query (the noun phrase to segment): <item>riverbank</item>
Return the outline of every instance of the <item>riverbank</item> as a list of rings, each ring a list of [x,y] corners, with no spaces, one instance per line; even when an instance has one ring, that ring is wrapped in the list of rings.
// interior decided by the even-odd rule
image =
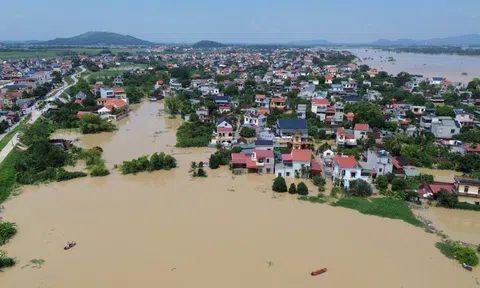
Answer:
[[[273,176],[252,174],[235,176],[225,167],[207,171],[209,177],[192,179],[189,171],[191,162],[207,161],[214,149],[202,148],[175,149],[175,132],[181,120],[156,115],[162,102],[143,102],[125,119],[118,123],[119,129],[115,132],[81,136],[79,142],[83,148],[102,147],[108,166],[156,152],[163,152],[173,155],[178,161],[178,169],[122,176],[117,169],[109,177],[76,179],[71,181],[37,186],[23,186],[23,193],[4,204],[3,219],[18,223],[20,233],[5,246],[10,255],[17,257],[19,265],[0,274],[0,286],[7,287],[144,287],[168,286],[173,287],[245,287],[249,286],[284,287],[300,286],[308,288],[320,285],[328,287],[475,287],[475,277],[480,277],[479,271],[469,272],[441,254],[435,247],[440,238],[402,221],[361,214],[354,210],[313,203],[298,201],[298,195],[276,194],[271,191]],[[326,266],[329,272],[319,277],[310,277],[309,272]],[[40,269],[25,267],[33,259],[45,260]],[[67,252],[62,248],[69,239],[79,244]]]

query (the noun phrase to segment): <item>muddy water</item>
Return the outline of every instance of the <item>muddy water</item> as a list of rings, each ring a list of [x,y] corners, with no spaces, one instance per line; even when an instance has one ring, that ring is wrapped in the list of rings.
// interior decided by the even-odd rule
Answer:
[[[373,68],[381,69],[395,75],[404,71],[413,74],[420,74],[426,77],[444,77],[451,81],[455,81],[462,82],[466,84],[474,78],[480,76],[480,72],[478,68],[480,64],[480,56],[442,55],[434,55],[410,53],[398,53],[369,49],[366,52],[365,49],[351,49],[350,51],[363,60],[365,58],[372,57],[374,60],[366,60],[360,63],[369,65]],[[391,62],[387,61],[387,57],[392,57],[397,61]],[[468,75],[461,75],[464,71]]]
[[[433,226],[437,229],[443,231],[452,239],[478,245],[480,244],[480,213],[476,211],[472,211],[454,210],[434,207],[430,207],[425,210],[416,210],[415,213],[431,221]]]
[[[287,194],[273,196],[271,191],[272,177],[257,175],[242,175],[233,177],[228,169],[208,170],[209,178],[192,180],[188,173],[190,161],[200,161],[209,157],[208,148],[193,149],[173,149],[180,166],[175,170],[124,176],[115,173],[105,178],[88,178],[46,185],[26,187],[21,195],[5,203],[4,219],[17,222],[20,228],[19,233],[5,248],[19,260],[19,265],[0,274],[0,287],[117,287],[372,287],[476,287],[475,278],[480,276],[478,272],[469,273],[439,253],[433,245],[439,238],[403,222],[362,215],[355,211],[299,201]],[[116,163],[156,151],[170,151],[174,142],[174,128],[153,140],[151,136],[153,132],[178,125],[178,120],[172,121],[154,115],[160,103],[143,103],[124,123],[120,123],[118,132],[107,135],[92,135],[80,140],[84,146],[103,146],[108,163]],[[310,277],[309,272],[326,266],[330,270],[322,276]],[[44,259],[45,263],[39,269],[28,265],[31,259]],[[79,244],[67,252],[62,248],[68,240],[74,240]]]
[[[417,171],[421,172],[420,173],[433,175],[435,177],[435,181],[453,183],[454,181],[454,177],[457,176],[461,176],[462,174],[463,173],[457,171],[451,170],[445,170],[431,169],[427,168],[417,167]]]

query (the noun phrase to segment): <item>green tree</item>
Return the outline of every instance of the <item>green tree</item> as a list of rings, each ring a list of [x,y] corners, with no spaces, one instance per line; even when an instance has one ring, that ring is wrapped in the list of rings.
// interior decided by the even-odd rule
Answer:
[[[128,98],[130,104],[139,103],[144,96],[142,92],[137,88],[136,87],[128,86],[126,89],[127,98]]]
[[[408,184],[406,180],[402,178],[395,178],[392,182],[392,190],[395,191],[403,192],[404,190],[408,188]]]
[[[289,194],[296,194],[297,192],[297,191],[296,187],[294,183],[291,183],[289,188],[288,190]]]
[[[176,159],[172,156],[170,155],[166,155],[164,159],[164,168],[165,170],[169,170],[177,167],[177,163]]]
[[[212,154],[209,159],[209,168],[212,169],[218,169],[220,165],[220,162],[218,158],[215,154]]]
[[[377,178],[375,180],[376,186],[379,190],[383,190],[388,188],[389,180],[388,182],[388,177],[383,175],[379,175],[381,176],[377,176]]]
[[[292,79],[288,78],[284,80],[284,86],[286,87],[290,87],[291,85],[291,80]]]
[[[304,196],[308,195],[309,191],[308,192],[308,188],[304,182],[300,182],[297,186],[297,190],[298,194]]]
[[[455,256],[458,262],[463,264],[464,263],[471,266],[477,266],[479,262],[479,259],[477,253],[474,248],[471,247],[457,246],[455,250]]]
[[[454,112],[452,107],[448,106],[441,106],[437,108],[436,113],[437,116],[445,116],[454,117]]]
[[[242,127],[240,131],[240,136],[243,137],[247,138],[251,138],[256,136],[256,130],[254,128],[246,127]]]
[[[275,192],[284,193],[282,192],[287,192],[287,187],[286,182],[284,178],[280,176],[277,176],[274,181],[272,186],[272,190]]]
[[[165,109],[170,115],[174,115],[179,114],[179,113],[181,109],[182,103],[177,96],[172,96],[170,97],[166,97],[165,100]]]
[[[91,113],[85,115],[80,119],[79,123],[79,127],[82,134],[92,134],[102,132],[108,132],[112,131],[116,129],[115,125],[103,119],[101,119],[99,115]]]
[[[458,197],[453,193],[451,193],[447,190],[442,188],[442,189],[439,190],[437,198],[437,206],[439,206],[449,208],[454,208],[455,206],[458,202]]]
[[[361,179],[359,179],[354,181],[353,185],[350,185],[350,193],[354,196],[366,197],[371,196],[373,192],[372,188],[369,183]]]
[[[203,168],[199,168],[196,175],[198,176],[196,177],[207,177],[207,174]]]
[[[59,71],[55,71],[51,74],[53,78],[52,81],[54,83],[62,83],[63,80],[62,75]]]

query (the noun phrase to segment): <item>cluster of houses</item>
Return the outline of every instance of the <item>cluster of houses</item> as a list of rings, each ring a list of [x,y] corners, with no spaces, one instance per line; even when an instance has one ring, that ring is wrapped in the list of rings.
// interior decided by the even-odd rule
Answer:
[[[93,87],[92,91],[98,98],[95,99],[98,106],[103,106],[103,107],[94,112],[98,114],[103,119],[111,121],[117,121],[122,119],[128,116],[130,110],[127,95],[123,87],[118,87],[110,88],[104,87],[103,83],[97,82]],[[82,90],[75,95],[75,102],[83,106],[83,101],[87,96]],[[80,118],[87,114],[91,113],[89,112],[81,111],[76,114],[77,118]]]

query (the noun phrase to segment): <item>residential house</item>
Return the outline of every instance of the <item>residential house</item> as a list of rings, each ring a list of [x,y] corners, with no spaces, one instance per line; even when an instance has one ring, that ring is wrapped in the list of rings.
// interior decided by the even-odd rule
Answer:
[[[202,122],[207,123],[213,122],[213,120],[209,115],[209,110],[205,107],[200,107],[196,109],[195,113],[199,116],[199,120]]]
[[[367,74],[372,78],[376,77],[376,74],[377,76],[379,72],[378,69],[372,69],[368,71]]]
[[[425,114],[426,108],[425,106],[420,106],[412,105],[411,107],[411,111],[416,115],[421,115]]]
[[[267,118],[265,115],[261,114],[259,114],[248,111],[248,112],[245,113],[244,118],[244,125],[247,125],[256,128],[266,128]]]
[[[302,177],[306,177],[308,173],[311,169],[312,157],[312,151],[307,149],[297,149],[292,151],[289,153],[277,155],[280,157],[275,165],[275,175],[283,177],[296,177],[294,176]]]
[[[79,91],[75,96],[75,99],[78,100],[82,100],[82,101],[87,98],[87,96],[83,91]]]
[[[257,94],[255,97],[255,103],[257,107],[260,107],[269,108],[269,99],[265,97],[267,96],[261,94]]]
[[[351,182],[356,180],[361,179],[362,168],[361,167],[355,158],[355,157],[351,156],[345,157],[347,156],[336,155],[334,158],[334,166],[333,170],[332,179],[335,183],[338,181],[340,185],[347,188],[350,186]]]
[[[100,97],[103,98],[115,98],[115,96],[114,91],[110,88],[106,88],[102,87],[101,89],[100,87]]]
[[[355,137],[354,131],[350,129],[345,129],[341,127],[337,129],[336,138],[336,144],[337,146],[344,145],[351,146],[355,146],[357,145],[357,141]]]
[[[311,108],[311,112],[317,115],[318,118],[322,121],[324,121],[326,117],[326,113],[327,109],[330,104],[330,101],[327,99],[314,99],[310,101],[312,102],[312,104]]]
[[[460,133],[460,127],[459,123],[455,121],[450,117],[434,117],[433,119],[432,117],[431,129],[430,131],[434,134],[436,138],[446,139],[450,139],[454,136]]]
[[[231,103],[232,99],[230,96],[214,96],[213,99],[216,105],[221,106],[225,106]]]
[[[127,95],[124,88],[119,87],[116,87],[112,88],[112,90],[114,93],[115,98],[120,99],[127,99]]]
[[[344,117],[344,104],[340,102],[336,102],[334,106],[332,106],[328,107],[326,113],[326,117],[325,119],[327,123],[333,126],[337,126],[342,124]]]
[[[270,104],[270,108],[275,109],[284,110],[286,105],[285,103],[285,99],[284,98],[274,97],[275,98],[271,98]]]
[[[440,85],[442,81],[444,81],[447,79],[443,77],[432,77],[431,81],[430,79],[430,84],[433,85]]]
[[[454,179],[454,187],[458,197],[459,202],[466,202],[471,204],[480,205],[480,180],[473,178],[455,176]]]
[[[474,116],[471,114],[467,112],[464,112],[463,109],[454,109],[455,117],[455,121],[459,123],[461,127],[468,126],[473,126],[474,124]]]
[[[126,100],[127,99],[116,99],[105,98],[102,99],[107,99],[106,100],[103,105],[105,106],[100,109],[96,111],[100,116],[103,119],[107,119],[111,120],[118,121],[128,116],[130,109],[129,110],[129,105]],[[99,99],[103,98],[98,98],[97,103]]]
[[[291,138],[294,134],[296,130],[298,130],[306,137],[308,136],[308,132],[307,121],[304,119],[278,119],[275,128],[275,133],[277,137],[286,138]]]
[[[339,84],[332,84],[331,87],[330,91],[333,93],[344,92],[344,90],[343,85]]]
[[[274,150],[274,145],[273,140],[259,139],[254,141],[255,149],[260,150]]]
[[[354,131],[355,139],[358,140],[366,140],[368,137],[367,133],[369,132],[369,125],[367,124],[356,123],[354,127]]]
[[[297,114],[297,118],[300,119],[306,119],[307,107],[307,105],[305,104],[299,104],[298,103],[296,112]]]
[[[275,169],[275,156],[273,150],[254,149],[251,155],[249,155],[243,152],[237,153],[231,153],[232,160],[231,162],[233,167],[243,167],[247,168],[251,172],[260,172],[268,174],[274,173]]]
[[[333,81],[334,77],[330,75],[326,75],[328,76],[325,76],[325,84],[333,84]]]
[[[381,175],[385,175],[389,174],[393,172],[393,168],[392,157],[388,151],[371,148],[373,149],[368,149],[367,154],[367,158],[366,165],[362,164],[362,168],[367,169],[365,170],[370,170],[372,176],[375,177],[375,175],[379,176]]]
[[[212,144],[230,144],[233,142],[234,138],[233,124],[231,120],[230,119],[226,117],[221,117],[216,123],[216,134],[215,132],[212,138]]]
[[[218,108],[220,114],[226,113],[230,113],[232,109],[232,105],[231,104],[227,104],[225,105],[220,105]]]
[[[358,97],[348,97],[344,99],[344,102],[347,104],[352,104],[357,103],[362,101],[362,99]]]
[[[124,78],[123,75],[118,75],[120,76],[115,77],[113,81],[113,84],[116,85],[123,85]]]

